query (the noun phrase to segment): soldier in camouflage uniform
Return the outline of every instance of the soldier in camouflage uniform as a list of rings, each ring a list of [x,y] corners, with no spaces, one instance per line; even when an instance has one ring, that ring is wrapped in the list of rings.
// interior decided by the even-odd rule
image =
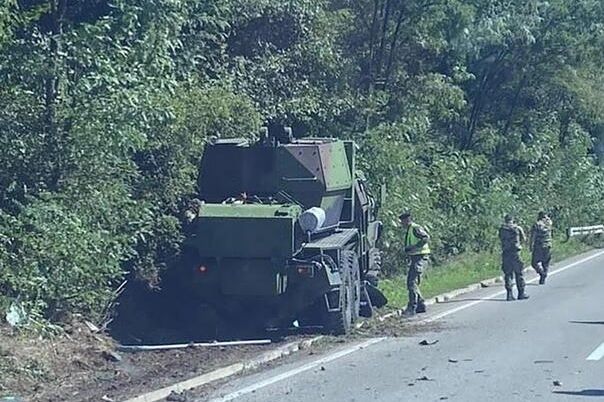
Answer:
[[[532,227],[530,235],[529,246],[532,253],[531,264],[540,277],[539,284],[544,285],[548,272],[551,259],[552,235],[552,222],[549,217],[545,212],[541,211],[538,215],[536,223]]]
[[[499,236],[502,248],[502,268],[504,275],[505,288],[507,292],[507,301],[515,300],[512,289],[512,279],[515,277],[519,300],[530,298],[525,292],[525,282],[523,274],[523,264],[520,257],[521,244],[526,240],[525,234],[522,228],[515,224],[512,216],[506,214],[503,225],[499,228]]]
[[[410,212],[405,212],[398,216],[404,231],[404,251],[410,262],[407,274],[407,286],[409,298],[408,306],[405,311],[405,316],[412,316],[418,313],[422,313],[426,312],[426,307],[419,288],[421,281],[421,276],[429,261],[430,249],[428,244],[430,237],[424,228],[413,221]]]

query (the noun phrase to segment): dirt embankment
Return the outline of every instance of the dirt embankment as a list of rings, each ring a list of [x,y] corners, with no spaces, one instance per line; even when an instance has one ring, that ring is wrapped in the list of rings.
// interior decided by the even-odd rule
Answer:
[[[0,396],[18,396],[27,401],[79,401],[122,400],[127,397],[167,385],[250,357],[267,349],[263,346],[192,348],[178,350],[138,353],[125,353],[115,352],[115,344],[108,336],[93,333],[85,324],[71,324],[64,335],[51,339],[43,339],[26,337],[9,328],[0,326]]]
[[[0,396],[18,396],[27,401],[118,401],[199,375],[209,371],[254,357],[281,344],[219,347],[193,347],[176,350],[133,353],[115,352],[116,344],[109,336],[93,332],[85,323],[77,322],[68,326],[64,335],[51,339],[33,338],[25,336],[5,326],[0,325]],[[348,337],[327,338],[323,344],[328,350],[331,345],[362,338],[381,336],[414,336],[422,332],[440,330],[439,325],[416,323],[396,317],[385,320],[372,319]],[[284,340],[289,341],[301,337],[289,337]]]

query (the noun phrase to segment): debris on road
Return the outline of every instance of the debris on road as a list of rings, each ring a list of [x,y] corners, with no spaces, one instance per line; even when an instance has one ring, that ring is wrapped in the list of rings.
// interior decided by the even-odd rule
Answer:
[[[115,402],[115,400],[111,398],[107,395],[104,395],[101,399],[102,401],[107,402]]]
[[[366,337],[380,337],[384,336],[397,338],[395,337],[420,336],[418,335],[441,331],[443,327],[441,323],[433,322],[424,322],[413,320],[401,320],[394,314],[388,313],[389,318],[381,320],[379,318],[375,320],[367,321],[367,324],[361,328],[355,330],[355,335]]]
[[[554,361],[552,360],[536,360],[535,359],[534,364],[539,364],[554,363]]]
[[[439,342],[438,340],[434,340],[430,341],[424,339],[420,343],[419,341],[419,345],[424,346],[434,345],[435,344]]]
[[[554,380],[553,383],[553,385],[558,387],[562,386],[562,382],[558,380]]]
[[[456,359],[449,358],[448,361],[450,363],[457,363],[460,361]]]
[[[483,288],[487,288],[490,286],[484,282],[480,282],[480,287]]]
[[[434,379],[432,379],[426,376],[422,376],[422,377],[417,378],[417,381],[434,381]]]

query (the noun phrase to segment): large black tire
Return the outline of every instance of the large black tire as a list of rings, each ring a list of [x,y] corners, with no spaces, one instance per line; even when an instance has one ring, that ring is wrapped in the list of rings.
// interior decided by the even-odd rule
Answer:
[[[377,287],[379,279],[378,278],[382,268],[382,260],[381,251],[377,248],[373,248],[369,250],[369,269],[363,278],[375,287]]]
[[[335,335],[344,335],[350,332],[353,321],[353,311],[355,303],[354,296],[353,270],[354,260],[357,260],[357,268],[358,266],[358,260],[354,252],[346,250],[341,252],[341,256],[339,265],[339,269],[342,280],[342,282],[338,289],[340,308],[338,311],[330,312],[326,311],[324,323],[324,328],[326,332]]]

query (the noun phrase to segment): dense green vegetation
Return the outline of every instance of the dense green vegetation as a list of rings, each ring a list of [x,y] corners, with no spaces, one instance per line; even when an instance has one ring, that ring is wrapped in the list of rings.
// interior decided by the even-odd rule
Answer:
[[[394,273],[402,268],[395,218],[402,208],[410,208],[433,235],[437,261],[460,254],[494,249],[495,228],[504,212],[514,211],[526,225],[540,207],[551,211],[558,228],[604,221],[604,173],[597,163],[597,153],[604,145],[604,4],[599,0],[502,1],[498,0],[85,0],[0,0],[0,310],[16,299],[34,317],[57,320],[72,312],[101,316],[127,272],[156,285],[159,272],[172,262],[180,249],[182,210],[195,191],[196,168],[206,137],[250,135],[267,119],[292,124],[297,134],[332,135],[355,139],[361,147],[363,166],[376,190],[383,182],[389,189],[382,215],[386,223],[386,269]]]

